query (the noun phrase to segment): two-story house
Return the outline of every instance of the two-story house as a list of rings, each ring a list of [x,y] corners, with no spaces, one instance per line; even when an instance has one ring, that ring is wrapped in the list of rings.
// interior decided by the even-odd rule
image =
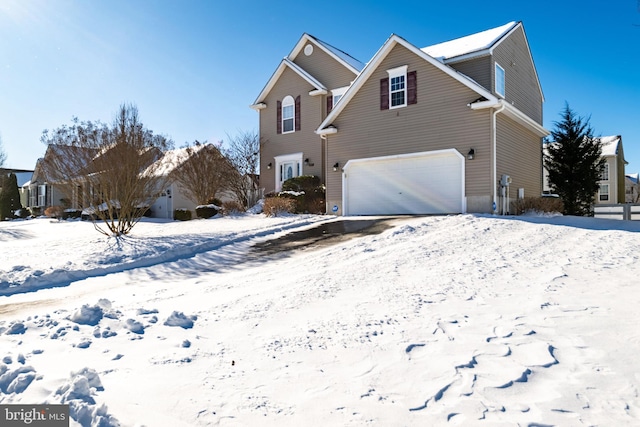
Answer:
[[[260,135],[265,142],[261,155],[261,182],[266,191],[278,190],[286,178],[304,174],[319,175],[326,184],[327,212],[343,215],[456,213],[465,212],[507,212],[510,201],[518,197],[539,196],[542,190],[541,139],[549,133],[542,125],[543,95],[522,23],[512,22],[497,28],[421,49],[396,35],[391,36],[364,67],[343,52],[305,33],[282,62],[252,106],[259,111]]]
[[[610,204],[625,203],[625,166],[627,163],[624,158],[624,152],[622,142],[622,138],[619,134],[614,136],[608,136],[600,138],[602,145],[602,156],[605,160],[604,167],[601,176],[598,193],[596,200],[596,204]]]

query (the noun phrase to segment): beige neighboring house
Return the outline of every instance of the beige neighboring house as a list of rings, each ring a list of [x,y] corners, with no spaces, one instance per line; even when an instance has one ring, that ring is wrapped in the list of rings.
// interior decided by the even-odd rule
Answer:
[[[541,140],[549,133],[542,125],[543,94],[522,22],[511,22],[506,25],[422,49],[397,35],[391,35],[365,66],[342,51],[305,33],[287,57],[283,59],[252,106],[259,114],[260,137],[265,143],[261,152],[261,184],[267,192],[279,190],[287,178],[303,175],[317,175],[326,185],[327,212],[342,215],[453,213],[470,212],[507,212],[510,200],[530,196],[538,196],[542,193]]]
[[[605,160],[604,168],[601,175],[600,186],[596,199],[596,204],[617,204],[626,202],[625,187],[625,166],[627,163],[624,158],[624,152],[622,142],[622,138],[619,134],[614,136],[609,136],[601,137],[602,147],[602,156]]]

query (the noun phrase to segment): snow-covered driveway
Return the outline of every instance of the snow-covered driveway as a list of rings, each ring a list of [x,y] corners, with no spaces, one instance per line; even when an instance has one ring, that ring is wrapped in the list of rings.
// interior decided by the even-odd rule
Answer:
[[[582,218],[506,218],[462,215],[446,217],[405,218],[393,229],[312,251],[292,251],[243,262],[255,239],[278,236],[284,228],[305,227],[331,217],[269,219],[257,216],[163,224],[144,223],[126,245],[108,246],[93,231],[79,232],[83,224],[0,225],[0,235],[23,236],[1,241],[3,248],[18,255],[27,236],[36,247],[44,238],[55,251],[39,256],[37,269],[23,260],[1,262],[3,278],[20,270],[23,284],[37,284],[38,271],[51,272],[70,261],[75,270],[88,271],[103,260],[111,260],[112,271],[38,291],[0,297],[0,305],[49,300],[45,306],[26,306],[0,316],[0,403],[69,403],[78,420],[102,421],[104,425],[188,426],[223,425],[490,425],[634,425],[640,421],[639,375],[640,314],[638,225]],[[131,269],[131,263],[142,261],[140,241],[153,256],[184,250],[185,239],[226,234],[239,236],[235,244],[207,249],[194,245],[193,256],[168,257],[167,261]],[[65,237],[73,236],[79,251],[65,249]],[[54,238],[60,225],[66,232]]]

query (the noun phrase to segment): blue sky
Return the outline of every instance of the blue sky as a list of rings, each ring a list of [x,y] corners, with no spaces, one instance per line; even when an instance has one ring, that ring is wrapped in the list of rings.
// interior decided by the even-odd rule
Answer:
[[[72,117],[110,122],[120,103],[135,103],[146,127],[172,138],[178,147],[195,140],[221,141],[242,131],[258,130],[258,114],[249,108],[281,60],[288,54],[305,31],[347,52],[366,63],[393,32],[420,48],[515,21],[523,21],[545,96],[544,125],[550,130],[566,102],[581,116],[590,116],[593,129],[600,135],[622,134],[628,173],[640,172],[640,16],[638,0],[490,1],[405,1],[401,3],[370,1],[327,1],[108,0],[0,0],[0,134],[9,167],[31,169],[47,148],[40,141],[41,131],[69,124]]]

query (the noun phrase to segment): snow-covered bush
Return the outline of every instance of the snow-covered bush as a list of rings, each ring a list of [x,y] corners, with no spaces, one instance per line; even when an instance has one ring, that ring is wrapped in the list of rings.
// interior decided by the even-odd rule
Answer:
[[[210,204],[206,205],[200,205],[196,207],[195,212],[196,210],[196,215],[198,218],[202,218],[207,219],[212,217],[216,215],[221,209],[219,205],[213,204]]]
[[[177,220],[183,221],[187,221],[192,219],[192,214],[190,210],[182,208],[183,209],[175,209],[174,212],[174,219]]]

